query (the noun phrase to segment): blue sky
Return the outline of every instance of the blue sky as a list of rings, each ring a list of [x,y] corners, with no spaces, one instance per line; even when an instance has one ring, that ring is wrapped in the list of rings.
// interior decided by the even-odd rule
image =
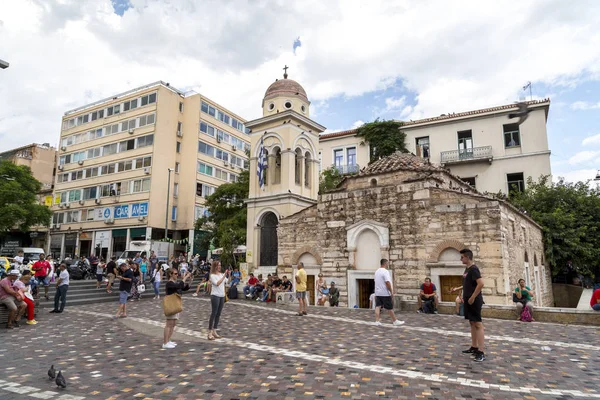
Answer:
[[[265,89],[289,67],[289,77],[303,84],[312,103],[312,116],[331,130],[345,130],[378,117],[388,119],[414,119],[511,103],[523,96],[522,85],[531,80],[534,98],[550,97],[552,102],[547,126],[553,174],[571,181],[592,179],[600,164],[600,1],[584,0],[573,2],[546,0],[487,2],[464,0],[459,3],[427,0],[305,0],[301,2],[230,0],[53,0],[35,1],[7,0],[0,2],[0,58],[10,62],[10,68],[0,71],[0,151],[36,142],[58,144],[61,117],[66,111],[160,79],[176,87],[202,93],[249,120],[261,116],[261,102]]]

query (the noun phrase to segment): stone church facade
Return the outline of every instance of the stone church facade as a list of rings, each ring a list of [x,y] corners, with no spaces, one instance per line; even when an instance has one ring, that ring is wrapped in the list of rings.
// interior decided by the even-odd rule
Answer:
[[[445,169],[413,155],[397,153],[363,168],[357,175],[347,176],[335,191],[319,196],[319,138],[325,127],[310,119],[310,102],[303,87],[286,75],[267,88],[262,105],[264,117],[245,123],[251,131],[250,185],[248,198],[247,259],[250,272],[261,273],[275,272],[292,278],[300,261],[304,263],[309,279],[310,304],[315,304],[315,277],[322,272],[328,282],[334,281],[341,291],[340,306],[368,308],[368,299],[373,290],[373,277],[381,258],[389,258],[395,294],[403,299],[415,299],[422,281],[429,276],[436,285],[441,301],[452,301],[456,296],[449,293],[449,287],[461,285],[464,268],[460,263],[458,251],[468,246],[474,253],[476,263],[481,267],[485,282],[484,293],[487,304],[512,304],[512,292],[522,277],[535,292],[538,306],[553,306],[551,271],[544,266],[541,227],[509,204],[483,195]],[[262,187],[257,173],[261,153],[266,157],[266,168],[262,168]]]
[[[298,261],[303,261],[309,272],[322,272],[328,281],[335,281],[341,292],[340,305],[364,307],[368,283],[378,266],[380,258],[389,258],[395,294],[403,299],[416,299],[421,282],[428,276],[436,284],[441,300],[450,301],[454,298],[448,291],[451,286],[460,285],[464,268],[460,263],[459,250],[466,247],[474,252],[476,262],[481,268],[485,284],[483,291],[487,304],[512,304],[512,293],[519,278],[525,278],[536,293],[538,305],[551,306],[553,302],[550,270],[543,266],[542,229],[529,218],[507,203],[480,194],[444,169],[430,164],[412,155],[397,153],[372,164],[356,176],[346,178],[336,191],[319,196],[317,204],[281,220],[278,230],[280,273],[293,274]]]

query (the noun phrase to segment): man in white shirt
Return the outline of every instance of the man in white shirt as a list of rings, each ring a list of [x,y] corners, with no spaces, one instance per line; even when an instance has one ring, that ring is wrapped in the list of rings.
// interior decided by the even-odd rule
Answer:
[[[375,311],[376,325],[381,325],[380,318],[380,314],[382,306],[386,311],[387,310],[392,319],[394,325],[401,325],[405,322],[397,319],[393,310],[393,291],[391,283],[391,278],[388,269],[387,270],[389,263],[387,259],[380,259],[380,268],[376,271],[374,281],[375,279],[375,286],[376,306]]]
[[[19,250],[17,254],[18,255],[14,257],[14,260],[17,265],[17,269],[21,270],[20,269],[21,266],[24,262],[23,251],[21,250]]]
[[[67,270],[65,264],[60,264],[59,268],[60,270],[59,278],[56,285],[56,291],[54,299],[54,309],[49,313],[62,313],[65,307],[66,303],[66,296],[69,285],[69,274]],[[60,309],[59,306],[59,300],[60,302]]]

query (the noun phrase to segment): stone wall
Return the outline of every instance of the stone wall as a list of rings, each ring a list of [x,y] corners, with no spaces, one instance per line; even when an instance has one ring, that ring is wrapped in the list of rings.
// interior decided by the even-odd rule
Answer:
[[[518,264],[519,248],[510,250],[512,246],[519,243],[517,239],[506,238],[505,229],[510,224],[502,222],[510,215],[528,230],[527,246],[532,254],[537,252],[539,262],[542,248],[541,231],[532,223],[500,202],[475,194],[470,194],[450,176],[445,182],[438,179],[409,179],[422,174],[410,171],[350,179],[344,182],[344,190],[321,195],[317,205],[282,220],[278,230],[280,258],[287,264],[295,264],[302,252],[309,252],[321,261],[321,269],[327,280],[335,280],[341,292],[340,305],[346,306],[348,299],[347,271],[361,266],[352,265],[355,249],[348,245],[348,229],[361,221],[367,229],[371,224],[374,231],[384,226],[389,230],[389,245],[381,248],[382,257],[390,259],[390,269],[393,273],[395,293],[405,299],[414,299],[424,278],[430,276],[433,270],[441,274],[448,268],[448,275],[460,275],[463,268],[458,257],[455,262],[440,262],[439,257],[445,248],[461,249],[468,246],[474,253],[476,263],[481,268],[485,284],[483,291],[488,304],[509,304],[512,300],[510,290],[513,277],[519,274],[509,266]],[[377,179],[376,185],[371,179]]]

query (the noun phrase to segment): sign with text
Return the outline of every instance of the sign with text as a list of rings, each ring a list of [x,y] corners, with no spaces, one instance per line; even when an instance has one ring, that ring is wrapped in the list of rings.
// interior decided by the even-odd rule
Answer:
[[[131,204],[131,211],[130,216],[133,217],[143,217],[148,216],[148,202],[143,203]]]
[[[129,218],[129,205],[119,205],[121,206],[116,206],[114,210],[114,218],[116,219]]]
[[[114,212],[114,211],[113,207],[105,207],[103,208],[97,208],[96,211],[96,220],[100,220],[113,218]]]

